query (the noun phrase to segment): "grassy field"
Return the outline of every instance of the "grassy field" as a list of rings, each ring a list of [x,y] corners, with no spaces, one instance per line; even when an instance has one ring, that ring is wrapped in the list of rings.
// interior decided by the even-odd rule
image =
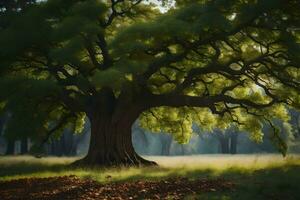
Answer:
[[[214,155],[200,155],[202,156],[170,157],[146,157],[158,162],[161,167],[141,168],[109,168],[75,169],[67,166],[77,158],[59,158],[51,157],[39,159],[27,156],[5,157],[0,157],[0,181],[33,177],[45,177],[69,175],[75,175],[82,178],[92,179],[102,183],[111,182],[119,182],[137,180],[150,180],[163,179],[171,177],[186,177],[191,179],[204,178],[214,179],[219,178],[231,181],[236,184],[234,191],[228,192],[209,192],[201,194],[197,196],[187,196],[186,199],[289,199],[300,199],[300,156],[295,155],[291,155],[285,158],[279,155],[236,155],[232,156]]]

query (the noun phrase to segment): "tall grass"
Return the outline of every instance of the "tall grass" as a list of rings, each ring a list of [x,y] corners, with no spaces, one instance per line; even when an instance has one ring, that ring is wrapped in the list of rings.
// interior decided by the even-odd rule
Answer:
[[[203,177],[226,177],[227,175],[232,176],[240,174],[250,174],[261,169],[267,169],[278,168],[283,170],[291,166],[296,166],[300,168],[300,157],[296,155],[291,155],[285,158],[279,155],[236,155],[232,156],[216,155],[202,155],[198,156],[185,156],[163,157],[145,157],[148,159],[154,160],[159,163],[159,167],[141,168],[132,167],[130,168],[73,168],[68,165],[77,159],[76,157],[68,158],[63,157],[59,158],[55,157],[37,158],[26,156],[22,156],[0,157],[0,180],[7,180],[32,177],[48,177],[53,176],[76,175],[83,178],[90,178],[100,182],[120,181],[124,181],[142,179],[158,179],[176,176],[183,176],[192,178]]]

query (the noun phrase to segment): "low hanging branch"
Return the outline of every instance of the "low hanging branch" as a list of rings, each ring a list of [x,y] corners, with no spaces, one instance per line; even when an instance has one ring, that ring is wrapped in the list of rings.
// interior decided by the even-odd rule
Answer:
[[[125,165],[154,164],[144,160],[135,153],[131,141],[131,124],[143,113],[150,109],[161,109],[158,115],[177,118],[182,117],[180,123],[169,123],[164,125],[179,127],[167,127],[170,132],[179,130],[190,133],[192,121],[197,119],[189,113],[191,107],[207,116],[198,119],[199,123],[206,120],[216,126],[215,122],[218,115],[223,116],[220,127],[227,127],[223,124],[234,122],[261,136],[261,114],[270,118],[269,112],[286,121],[286,110],[290,105],[299,110],[299,51],[299,20],[300,1],[294,1],[271,0],[249,1],[180,1],[168,13],[161,13],[151,4],[144,4],[142,0],[76,1],[49,1],[40,1],[34,6],[10,14],[1,9],[0,52],[1,76],[12,78],[27,76],[36,80],[34,87],[40,87],[39,83],[53,85],[58,88],[54,91],[44,90],[32,93],[32,98],[50,95],[57,96],[54,100],[59,107],[63,103],[64,110],[56,109],[57,115],[53,117],[59,119],[43,139],[43,143],[47,141],[51,135],[65,125],[74,113],[82,112],[87,115],[91,123],[91,140],[89,153],[81,162],[96,165]],[[14,102],[32,88],[24,86],[19,96],[11,94],[0,96],[2,102]],[[270,109],[277,106],[281,107],[278,112]],[[36,112],[46,112],[39,108]],[[151,113],[145,114],[151,117],[155,120]],[[54,12],[52,8],[60,8]],[[151,119],[148,123],[153,126]],[[171,116],[171,109],[175,114]]]
[[[52,134],[53,134],[58,130],[64,127],[67,121],[72,117],[74,117],[74,113],[69,113],[67,114],[62,117],[61,118],[56,124],[54,127],[47,131],[47,132],[46,136],[42,140],[39,146],[40,148],[48,141]]]

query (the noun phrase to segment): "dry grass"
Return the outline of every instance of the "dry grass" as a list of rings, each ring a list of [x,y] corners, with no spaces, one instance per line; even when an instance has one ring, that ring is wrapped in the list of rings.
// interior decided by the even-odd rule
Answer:
[[[280,166],[286,164],[300,164],[300,155],[294,154],[289,155],[285,157],[279,154],[246,154],[232,155],[208,154],[206,155],[182,156],[177,156],[169,157],[161,156],[145,157],[151,160],[154,160],[159,163],[160,166],[170,168],[190,168],[224,170],[231,168],[258,169],[274,166]]]

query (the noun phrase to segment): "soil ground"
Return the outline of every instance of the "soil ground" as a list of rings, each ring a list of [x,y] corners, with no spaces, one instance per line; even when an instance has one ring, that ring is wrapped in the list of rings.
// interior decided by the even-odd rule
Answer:
[[[135,181],[123,183],[115,183],[101,184],[95,181],[87,179],[81,179],[75,176],[61,176],[63,177],[39,178],[33,178],[4,181],[0,182],[0,192],[1,200],[38,200],[43,199],[60,200],[65,199],[80,200],[103,199],[111,200],[150,199],[182,199],[190,195],[200,194],[201,192],[218,191],[228,191],[233,190],[235,184],[221,179],[210,180],[204,179],[190,180],[186,178],[177,178],[155,181]]]

